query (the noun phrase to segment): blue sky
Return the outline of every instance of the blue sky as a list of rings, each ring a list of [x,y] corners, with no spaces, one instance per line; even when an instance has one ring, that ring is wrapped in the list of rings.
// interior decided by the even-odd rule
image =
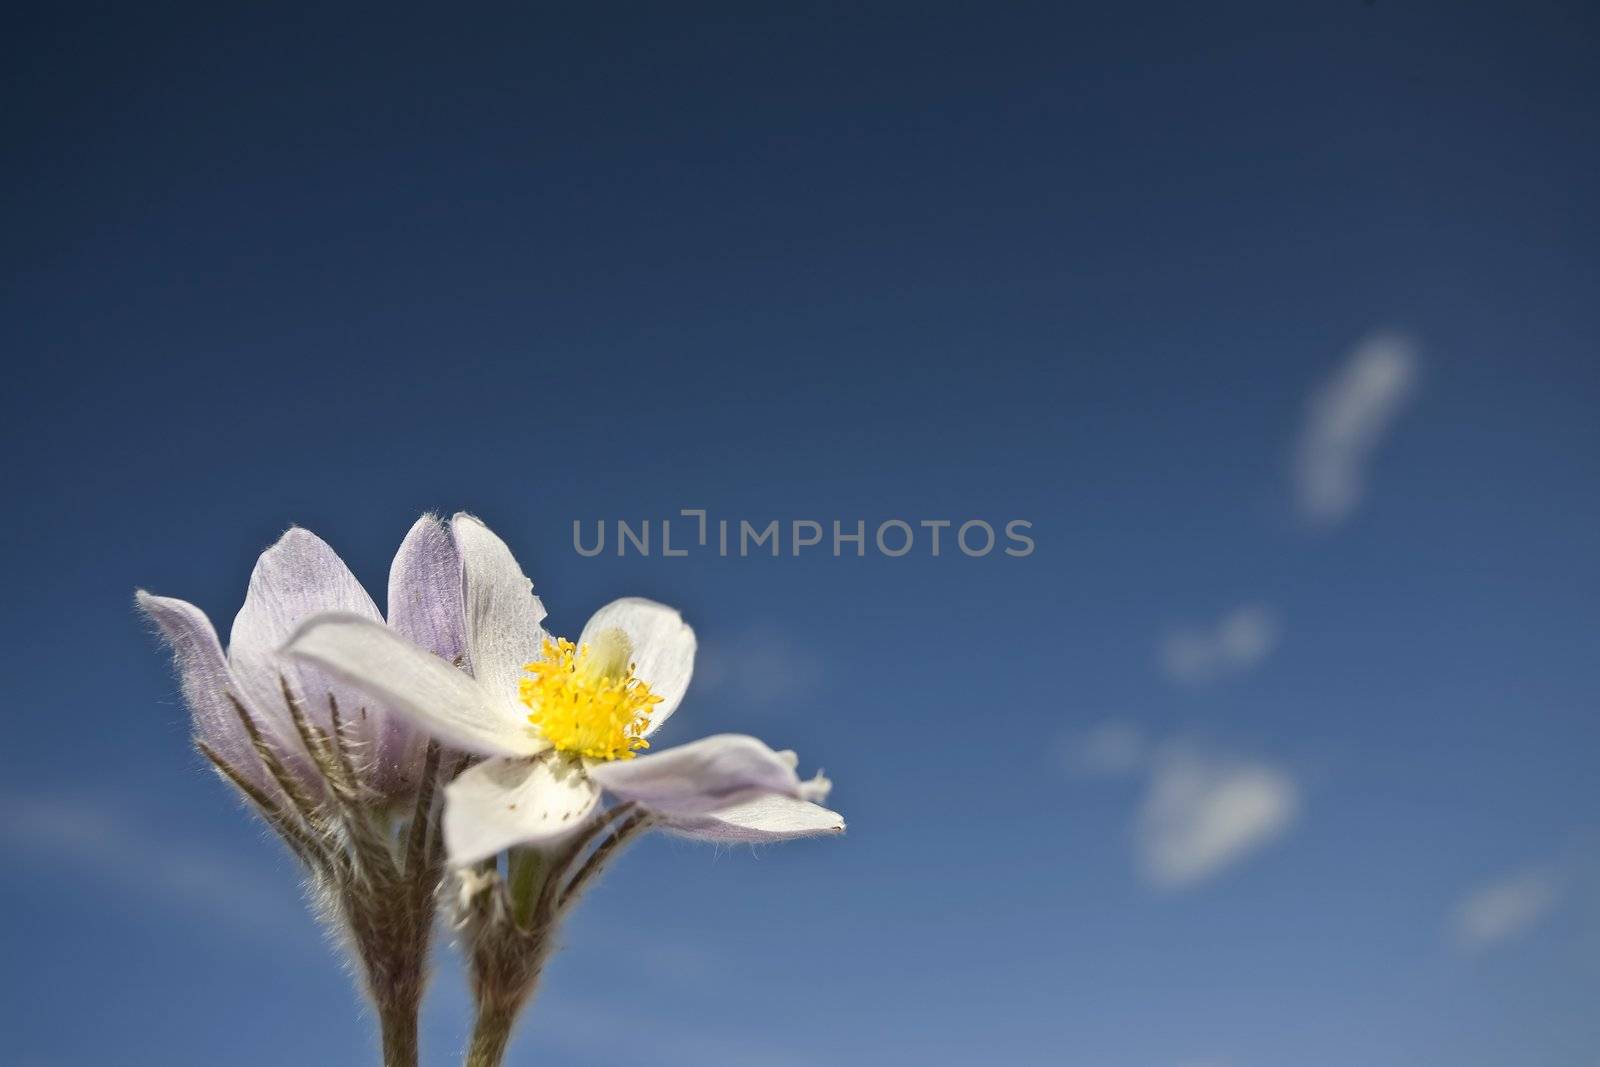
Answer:
[[[380,596],[391,552],[421,510],[474,510],[512,544],[565,634],[608,598],[637,593],[679,605],[701,636],[701,672],[666,740],[748,731],[827,769],[848,836],[751,853],[648,840],[584,904],[514,1052],[515,1062],[781,1065],[994,1062],[1122,1067],[1587,1065],[1600,1047],[1596,778],[1600,497],[1594,14],[1578,5],[1378,4],[956,6],[422,11],[31,11],[7,16],[5,390],[7,732],[0,754],[0,899],[8,915],[0,988],[8,1061],[31,1067],[372,1062],[371,1036],[337,958],[300,908],[292,866],[193,757],[170,666],[131,606],[135,586],[193,600],[227,629],[256,555],[292,522],[316,530]],[[733,521],[1030,520],[1033,555],[580,557],[572,521],[665,519],[696,506]],[[468,1011],[457,968],[444,956],[424,1026],[427,1063],[456,1062]]]

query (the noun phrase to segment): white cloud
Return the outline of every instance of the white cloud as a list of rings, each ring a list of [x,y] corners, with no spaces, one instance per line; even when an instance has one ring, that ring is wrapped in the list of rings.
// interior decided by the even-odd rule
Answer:
[[[1069,740],[1064,753],[1067,769],[1077,776],[1098,778],[1126,776],[1144,768],[1148,757],[1150,742],[1146,731],[1136,724],[1122,720],[1108,720]]]
[[[1168,751],[1157,761],[1137,823],[1137,846],[1143,872],[1152,883],[1165,888],[1178,888],[1197,883],[1282,835],[1299,815],[1300,791],[1289,773],[1268,764],[1220,758],[1180,747]]]
[[[1364,489],[1367,464],[1387,429],[1415,387],[1417,360],[1414,346],[1407,338],[1392,334],[1377,334],[1362,342],[1335,375],[1314,393],[1294,459],[1294,477],[1299,510],[1310,521],[1331,525],[1347,517],[1358,505]]]
[[[821,659],[777,628],[758,625],[725,641],[707,641],[701,648],[696,669],[695,685],[702,695],[714,695],[737,703],[748,710],[773,709],[807,699],[821,683],[825,673]]]
[[[123,888],[190,913],[205,914],[246,931],[279,941],[285,928],[306,923],[292,878],[279,887],[242,869],[237,858],[205,846],[178,841],[139,822],[124,806],[95,796],[0,796],[0,838],[17,848],[76,864],[85,875],[114,880]],[[54,869],[54,864],[36,869]]]
[[[1281,628],[1276,616],[1263,605],[1252,604],[1239,607],[1227,613],[1210,628],[1188,627],[1173,631],[1164,638],[1160,648],[1160,659],[1163,670],[1170,679],[1184,684],[1199,685],[1244,672],[1261,663],[1277,646]]]
[[[1452,918],[1453,935],[1458,946],[1467,950],[1478,950],[1503,942],[1531,928],[1553,908],[1561,895],[1561,881],[1553,871],[1540,869],[1524,871],[1480,887],[1468,894],[1458,905]]]

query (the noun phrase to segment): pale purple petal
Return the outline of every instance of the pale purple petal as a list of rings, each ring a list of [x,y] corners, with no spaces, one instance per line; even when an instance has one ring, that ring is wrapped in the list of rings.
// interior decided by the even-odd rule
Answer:
[[[580,765],[564,759],[548,757],[537,759],[493,759],[470,768],[446,787],[443,832],[450,863],[455,866],[471,865],[516,845],[549,842],[577,830],[595,809],[600,791],[584,774]]]
[[[798,797],[804,790],[791,761],[752,736],[720,734],[654,754],[590,765],[589,775],[605,789],[623,800],[632,800],[656,812],[671,815],[697,815],[721,809],[770,793]]]
[[[466,654],[466,622],[464,606],[462,561],[448,527],[433,514],[419,517],[400,547],[391,566],[388,590],[388,623],[396,633],[451,663]]]
[[[435,516],[430,514],[418,518],[400,547],[391,565],[388,589],[388,624],[397,634],[448,662],[462,662],[465,654],[465,621],[463,602],[461,561],[447,527]],[[391,788],[379,787],[388,793],[413,786],[419,773],[426,736],[404,715],[387,714],[382,724],[382,733],[377,737],[376,768]]]
[[[599,609],[584,627],[579,644],[592,643],[596,634],[608,629],[620,629],[629,639],[636,674],[662,701],[651,709],[649,726],[642,735],[647,737],[656,732],[682,701],[692,676],[696,649],[696,635],[673,608],[642,598],[622,598]]]
[[[249,781],[270,793],[276,788],[258,758],[227,694],[231,693],[243,700],[211,623],[200,609],[182,600],[156,596],[139,589],[136,593],[136,604],[153,621],[172,650],[184,698],[191,714],[197,738]]]
[[[346,612],[374,620],[381,619],[374,602],[331,548],[309,531],[292,527],[280,540],[260,556],[252,574],[245,602],[234,622],[228,650],[229,663],[245,691],[249,705],[277,723],[274,731],[289,751],[304,752],[289,721],[279,679],[285,677],[313,721],[326,728],[331,721],[330,698],[336,699],[350,736],[364,754],[372,751],[374,739],[380,732],[374,720],[382,715],[368,695],[311,667],[288,662],[279,651],[302,621],[325,612]]]
[[[546,614],[540,599],[532,593],[532,583],[523,573],[507,546],[477,518],[460,512],[452,520],[451,531],[463,565],[467,655],[471,671],[494,697],[512,707],[517,705],[518,682],[524,676],[523,665],[538,657],[545,636],[541,623]]]
[[[394,711],[409,716],[422,730],[463,751],[495,756],[530,756],[550,748],[523,715],[509,715],[483,691],[481,684],[462,670],[402,638],[381,623],[350,614],[326,614],[307,620],[285,645],[286,654],[296,660],[314,663],[342,682],[365,691],[370,701],[384,704]]]
[[[693,839],[718,843],[774,843],[806,837],[840,834],[845,830],[845,822],[840,814],[814,803],[779,795],[768,795],[699,816],[682,816],[668,820],[663,827],[669,832]]]

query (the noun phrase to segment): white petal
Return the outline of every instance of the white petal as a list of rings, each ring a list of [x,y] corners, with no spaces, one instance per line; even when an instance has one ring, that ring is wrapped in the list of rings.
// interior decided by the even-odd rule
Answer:
[[[724,843],[770,843],[807,837],[842,833],[846,826],[840,814],[816,804],[779,795],[762,797],[700,816],[687,816],[669,820],[665,827],[670,832],[693,839]]]
[[[593,764],[588,773],[605,789],[623,799],[633,801],[662,814],[696,815],[725,808],[766,794],[799,795],[803,786],[789,762],[753,736],[717,735],[651,755]]]
[[[466,751],[489,755],[528,756],[549,748],[525,720],[505,714],[499,704],[490,700],[477,681],[449,663],[397,636],[382,624],[351,615],[328,614],[306,621],[284,647],[288,655],[315,663],[337,677],[387,703],[393,710],[410,716],[425,732]]]
[[[246,703],[266,720],[267,733],[277,737],[286,752],[302,751],[282,694],[281,679],[295,691],[311,719],[326,728],[332,720],[330,698],[336,699],[352,736],[363,750],[370,749],[375,731],[374,714],[365,695],[330,678],[315,668],[289,663],[279,654],[283,644],[300,624],[314,615],[329,612],[346,612],[375,621],[381,617],[371,599],[339,557],[325,542],[307,530],[293,527],[260,556],[252,572],[245,601],[234,621],[228,651],[229,663],[242,688]]]
[[[833,783],[819,770],[812,778],[802,781],[798,795],[800,799],[818,803],[825,801],[831,792]]]
[[[519,567],[508,547],[477,518],[460,512],[452,519],[451,530],[463,564],[468,666],[494,699],[506,702],[508,708],[517,706],[518,681],[524,676],[523,665],[538,657],[545,635],[540,625],[546,613],[540,599],[532,593],[532,584]]]
[[[446,787],[443,833],[451,865],[470,865],[519,844],[553,840],[579,828],[596,806],[600,792],[575,762],[558,758],[535,759],[493,759],[470,768]]]
[[[654,734],[681,702],[692,676],[696,647],[695,634],[674,609],[650,600],[639,598],[623,598],[600,608],[584,627],[579,644],[589,643],[599,631],[617,627],[626,634],[632,646],[632,658],[637,674],[662,701],[652,709],[650,725],[643,736]]]

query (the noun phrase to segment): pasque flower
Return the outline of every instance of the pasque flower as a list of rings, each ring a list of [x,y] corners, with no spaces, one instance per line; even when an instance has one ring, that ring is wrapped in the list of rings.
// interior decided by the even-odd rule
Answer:
[[[411,721],[339,678],[281,654],[282,643],[307,619],[333,610],[384,627],[446,659],[459,659],[463,645],[461,562],[445,525],[426,515],[411,528],[390,569],[387,623],[343,562],[325,543],[304,529],[291,529],[258,559],[225,653],[206,614],[188,602],[138,591],[136,603],[157,626],[175,653],[184,697],[192,715],[197,748],[270,824],[307,868],[315,907],[352,949],[382,1025],[385,1064],[410,1067],[416,1062],[416,1023],[434,911],[434,891],[443,870],[435,784],[462,762],[416,729]]]
[[[550,844],[576,833],[595,819],[603,792],[648,815],[653,823],[687,836],[718,841],[771,841],[843,831],[843,818],[818,804],[830,787],[825,778],[800,779],[795,756],[746,735],[717,735],[656,753],[649,740],[677,709],[690,683],[696,646],[694,633],[672,608],[633,597],[606,604],[587,622],[576,641],[553,638],[542,629],[545,609],[505,544],[477,519],[457,514],[450,528],[463,565],[464,650],[463,665],[365,614],[338,609],[305,620],[283,647],[289,656],[357,689],[453,748],[487,757],[447,786],[443,829],[451,864],[471,865],[515,846]]]
[[[606,863],[632,838],[653,826],[707,841],[763,842],[843,831],[843,818],[819,804],[830,788],[825,777],[799,778],[796,757],[744,735],[720,735],[655,753],[650,739],[682,701],[692,674],[696,637],[675,611],[645,599],[622,599],[600,609],[572,642],[543,632],[544,609],[506,546],[477,519],[459,514],[448,525],[426,515],[412,528],[391,569],[387,620],[327,544],[296,528],[260,557],[225,652],[205,614],[187,602],[138,592],[138,604],[173,646],[199,749],[274,828],[308,869],[315,902],[352,948],[382,1026],[386,1067],[415,1067],[417,1018],[437,891],[452,865],[458,895],[454,909],[476,1005],[467,1067],[498,1067],[515,1020],[533,992],[561,919]]]

